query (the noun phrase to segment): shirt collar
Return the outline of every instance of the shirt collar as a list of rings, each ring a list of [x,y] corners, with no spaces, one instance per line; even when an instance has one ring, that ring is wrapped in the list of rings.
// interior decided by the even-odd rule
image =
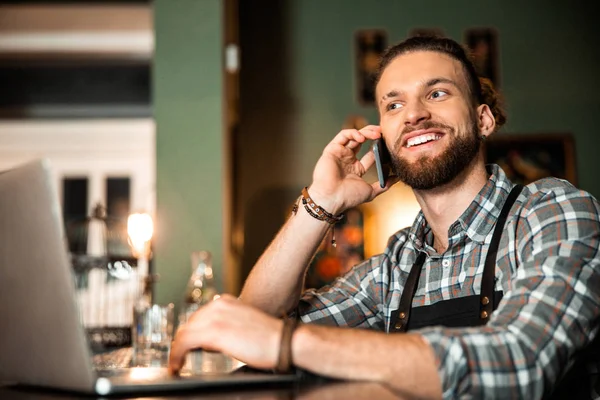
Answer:
[[[485,167],[490,175],[488,180],[484,186],[476,196],[465,211],[449,228],[449,236],[453,236],[462,230],[468,235],[470,239],[476,242],[483,243],[491,230],[495,225],[505,201],[514,185],[499,166],[494,164],[490,164]],[[422,211],[419,212],[409,232],[409,237],[416,249],[422,249],[424,245],[426,234],[431,230]]]

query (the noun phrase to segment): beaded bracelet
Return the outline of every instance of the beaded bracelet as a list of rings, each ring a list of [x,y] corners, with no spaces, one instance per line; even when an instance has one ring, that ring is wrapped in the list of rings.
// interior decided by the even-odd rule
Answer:
[[[302,191],[302,202],[305,208],[310,215],[319,220],[324,221],[332,225],[338,222],[343,218],[343,214],[338,216],[334,216],[334,215],[328,212],[322,207],[317,205],[311,197],[309,196],[307,187],[304,187]]]
[[[343,214],[336,216],[328,212],[322,207],[316,204],[309,195],[307,186],[302,189],[302,194],[300,197],[305,209],[309,215],[321,221],[324,221],[332,225],[332,242],[333,247],[336,247],[335,234],[335,230],[333,225],[343,219],[344,215]],[[298,200],[292,210],[294,216],[297,212],[298,208]]]

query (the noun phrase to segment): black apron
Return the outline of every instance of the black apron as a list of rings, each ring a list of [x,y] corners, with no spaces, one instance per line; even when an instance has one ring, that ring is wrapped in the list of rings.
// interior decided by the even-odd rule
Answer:
[[[491,314],[497,307],[503,295],[503,291],[494,291],[495,283],[495,271],[497,252],[500,240],[509,211],[523,188],[523,185],[516,185],[511,191],[504,204],[494,230],[491,243],[485,261],[480,294],[438,302],[432,305],[412,308],[412,301],[418,285],[418,281],[426,256],[422,251],[413,265],[407,278],[398,309],[392,312],[389,333],[396,333],[430,326],[463,327],[470,327],[484,325],[488,322]],[[576,363],[559,382],[555,387],[552,394],[546,393],[544,398],[559,399],[571,398],[576,399],[590,399],[589,375],[586,366],[588,362],[598,363],[600,356],[600,335],[592,343],[580,352]]]
[[[481,294],[441,301],[429,306],[412,308],[413,297],[418,286],[418,282],[426,256],[425,252],[420,252],[410,271],[405,284],[398,309],[392,312],[389,332],[403,332],[428,326],[467,327],[483,325],[487,323],[491,314],[497,307],[503,295],[503,291],[494,291],[496,259],[499,243],[509,211],[523,188],[523,185],[516,185],[512,189],[503,206],[494,230],[491,243],[485,261],[484,270],[482,275]]]

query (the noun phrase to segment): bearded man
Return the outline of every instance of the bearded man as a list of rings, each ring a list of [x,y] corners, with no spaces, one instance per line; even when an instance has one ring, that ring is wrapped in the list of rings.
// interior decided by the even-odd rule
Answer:
[[[451,39],[414,37],[388,49],[382,58],[375,92],[381,125],[340,131],[324,150],[315,167],[312,184],[303,190],[294,212],[249,274],[239,300],[227,295],[200,310],[178,332],[171,351],[171,369],[178,372],[187,351],[195,347],[224,352],[257,368],[285,371],[293,366],[329,377],[383,382],[401,394],[423,398],[533,398],[589,395],[590,384],[585,369],[595,345],[600,321],[600,206],[596,198],[564,181],[549,177],[526,186],[514,185],[497,165],[485,165],[482,142],[506,121],[490,87],[482,84],[462,47]],[[422,209],[412,225],[391,236],[385,252],[363,262],[329,286],[301,293],[307,266],[326,233],[345,210],[378,197],[399,180],[411,186]],[[362,144],[383,137],[392,157],[395,175],[384,188],[361,178],[375,162],[371,151],[360,159],[356,158]],[[299,319],[279,319],[282,309]]]

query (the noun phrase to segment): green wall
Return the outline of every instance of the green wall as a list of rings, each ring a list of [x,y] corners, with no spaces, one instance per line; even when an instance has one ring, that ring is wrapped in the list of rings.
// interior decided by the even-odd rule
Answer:
[[[156,124],[157,202],[157,230],[155,246],[155,268],[161,277],[156,292],[157,302],[181,302],[186,283],[191,271],[190,253],[195,250],[209,250],[213,253],[217,281],[221,282],[221,271],[223,240],[223,141],[222,38],[223,12],[220,0],[154,0],[156,46],[153,70],[153,99]]]

